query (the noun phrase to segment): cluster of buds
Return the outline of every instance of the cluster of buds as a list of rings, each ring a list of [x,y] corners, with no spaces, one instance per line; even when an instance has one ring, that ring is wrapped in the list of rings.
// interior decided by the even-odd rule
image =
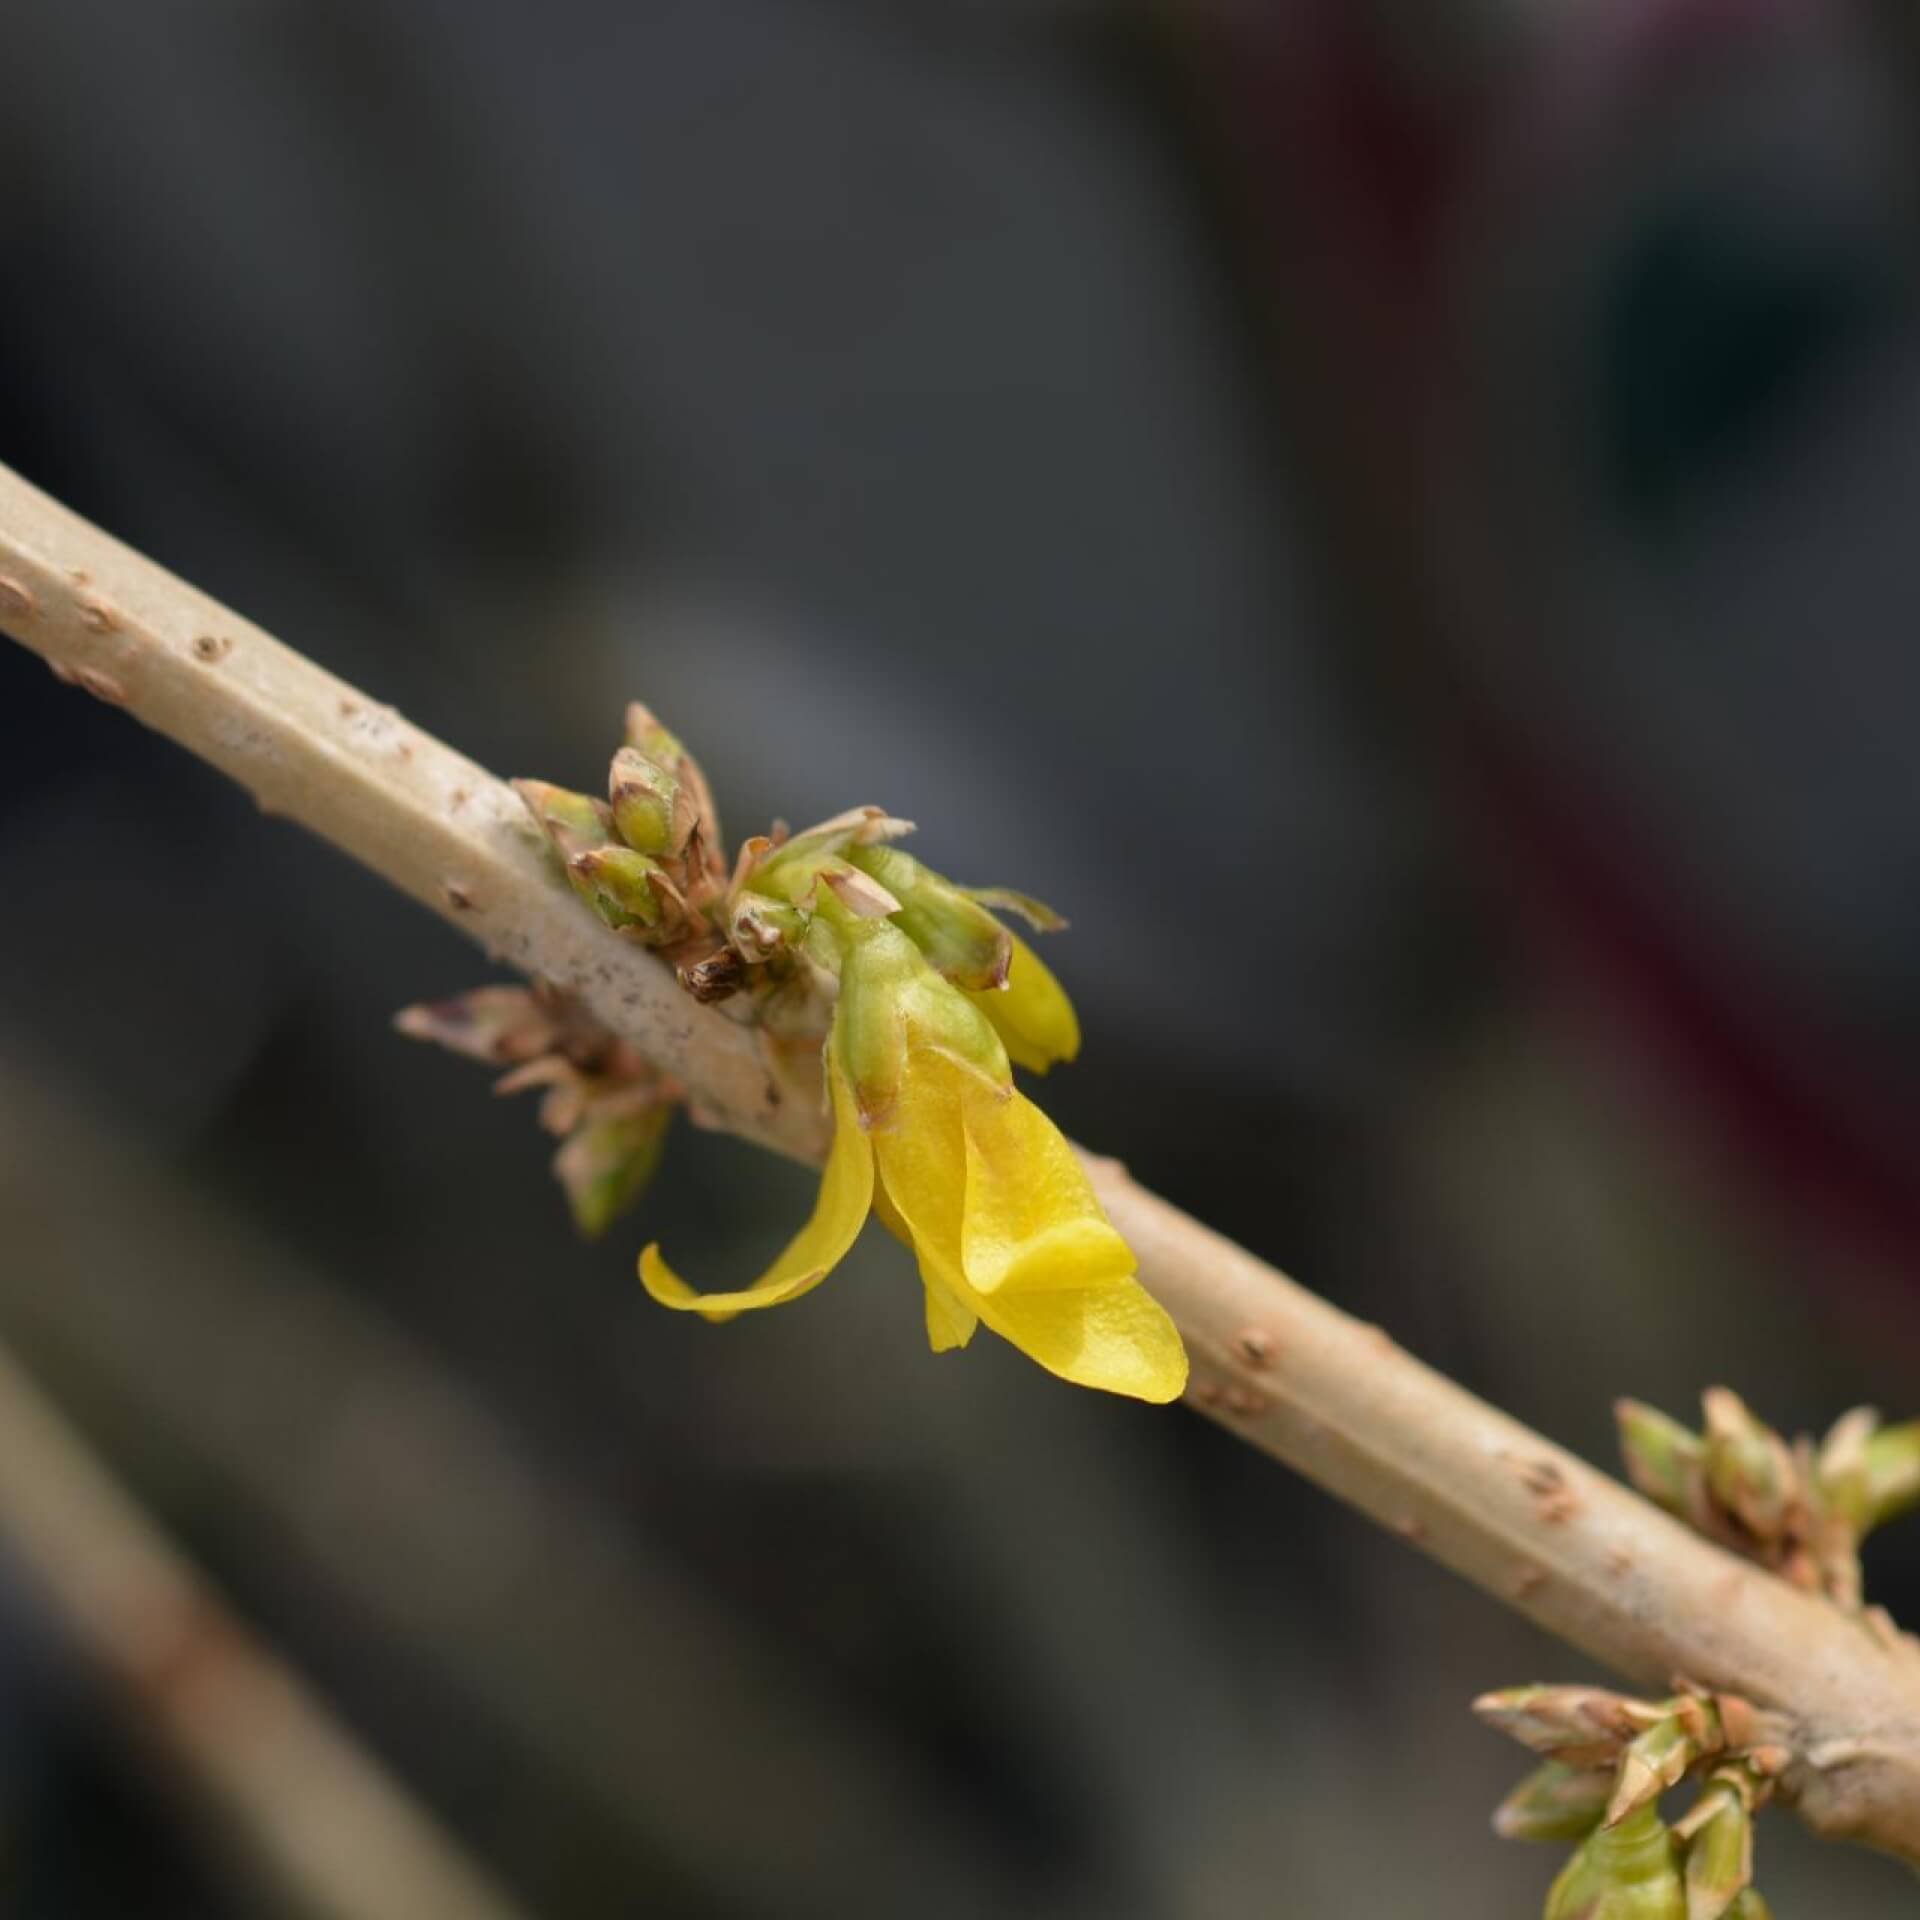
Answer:
[[[1762,1920],[1769,1908],[1753,1889],[1753,1818],[1788,1765],[1788,1725],[1733,1695],[1688,1688],[1657,1702],[1586,1686],[1525,1686],[1476,1698],[1474,1713],[1547,1759],[1509,1794],[1494,1816],[1494,1832],[1504,1838],[1579,1844],[1549,1892],[1545,1920]],[[1669,1826],[1661,1816],[1661,1797],[1690,1777],[1702,1786],[1687,1816]]]
[[[513,785],[560,859],[575,890],[609,927],[685,963],[714,948],[713,909],[727,887],[716,813],[705,777],[683,744],[637,701],[627,709],[625,740],[612,758],[605,801],[539,781],[519,780]]]
[[[1874,1409],[1859,1408],[1843,1416],[1820,1442],[1803,1435],[1790,1442],[1755,1416],[1735,1393],[1717,1386],[1703,1394],[1704,1428],[1697,1433],[1647,1405],[1624,1399],[1616,1408],[1624,1460],[1633,1483],[1644,1495],[1706,1536],[1854,1613],[1864,1608],[1859,1546],[1871,1530],[1920,1504],[1920,1421],[1884,1427]]]
[[[447,1000],[406,1008],[395,1019],[399,1031],[505,1071],[495,1083],[496,1093],[540,1090],[539,1118],[544,1129],[562,1140],[552,1163],[580,1231],[597,1237],[642,1194],[657,1167],[680,1090],[572,998],[546,986],[527,988],[489,986]]]
[[[1495,1831],[1507,1838],[1578,1846],[1549,1893],[1543,1920],[1768,1920],[1769,1908],[1753,1886],[1752,1820],[1790,1760],[1786,1722],[1736,1697],[1686,1687],[1665,1701],[1644,1701],[1590,1686],[1532,1686],[1489,1694],[1474,1703],[1479,1717],[1545,1757],[1545,1764],[1522,1782],[1494,1814]],[[1688,1777],[1702,1783],[1688,1814],[1670,1826],[1661,1818],[1660,1799]]]
[[[535,780],[514,784],[576,893],[614,934],[660,952],[690,995],[760,1028],[773,1064],[825,1096],[834,1135],[813,1216],[752,1285],[718,1293],[696,1293],[651,1245],[640,1257],[641,1280],[659,1303],[719,1320],[803,1296],[843,1259],[871,1212],[914,1251],[923,1284],[928,1338],[936,1352],[965,1346],[982,1324],[1064,1379],[1157,1402],[1179,1397],[1188,1369],[1178,1331],[1136,1280],[1136,1264],[1062,1135],[1013,1084],[1014,1067],[1040,1072],[1078,1052],[1079,1027],[1069,999],[1037,955],[998,916],[1011,911],[1042,932],[1065,923],[1024,894],[958,886],[896,846],[913,824],[862,806],[798,834],[782,826],[747,840],[729,864],[705,778],[684,747],[644,706],[632,706],[603,800]],[[657,1154],[672,1090],[579,1010],[558,997],[491,990],[401,1016],[403,1029],[512,1068],[502,1086],[545,1085],[547,1123],[567,1135],[559,1166],[582,1223],[598,1228],[640,1190]]]

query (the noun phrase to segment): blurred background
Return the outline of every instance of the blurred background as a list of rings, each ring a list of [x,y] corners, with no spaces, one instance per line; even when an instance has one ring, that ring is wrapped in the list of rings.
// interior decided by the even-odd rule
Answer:
[[[1617,1393],[1683,1413],[1718,1379],[1790,1430],[1864,1401],[1920,1413],[1920,551],[1919,30],[1892,0],[1300,0],[1146,7],[1054,0],[17,0],[0,16],[0,459],[500,772],[594,784],[630,696],[647,698],[703,756],[735,834],[875,800],[924,823],[917,852],[963,879],[1029,887],[1074,920],[1049,953],[1082,1006],[1088,1051],[1046,1094],[1069,1130],[1522,1418],[1603,1462]],[[651,1307],[632,1260],[656,1233],[703,1285],[752,1272],[808,1204],[802,1173],[683,1129],[640,1221],[574,1240],[529,1113],[388,1028],[393,1009],[487,977],[458,938],[177,751],[0,646],[0,1343],[159,1525],[519,1912],[562,1920],[1031,1915],[1057,1920],[1534,1914],[1554,1862],[1486,1830],[1522,1759],[1465,1713],[1485,1686],[1585,1674],[1582,1662],[1202,1420],[1068,1392],[995,1341],[934,1359],[904,1257],[879,1235],[805,1306],[717,1330]],[[299,1875],[250,1851],[13,1552],[0,1519],[0,1912],[45,1920],[301,1913]],[[1911,1876],[1766,1821],[1759,1877],[1783,1917],[1910,1914]],[[1920,1620],[1920,1527],[1873,1546],[1869,1591]]]

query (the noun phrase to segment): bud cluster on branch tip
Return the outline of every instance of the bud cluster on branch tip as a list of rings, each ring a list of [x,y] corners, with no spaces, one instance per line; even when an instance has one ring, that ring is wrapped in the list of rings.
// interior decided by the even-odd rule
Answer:
[[[1861,1407],[1843,1416],[1819,1443],[1804,1435],[1790,1442],[1757,1418],[1736,1394],[1716,1387],[1703,1394],[1704,1427],[1697,1433],[1643,1403],[1623,1399],[1615,1408],[1628,1476],[1643,1494],[1709,1538],[1755,1561],[1802,1589],[1823,1595],[1849,1611],[1860,1612],[1863,1602],[1859,1546],[1870,1530],[1920,1505],[1920,1422],[1883,1427],[1875,1410]]]
[[[1665,1700],[1649,1701],[1585,1686],[1529,1686],[1486,1695],[1473,1703],[1480,1718],[1549,1759],[1501,1804],[1492,1823],[1501,1837],[1579,1846],[1549,1893],[1544,1920],[1752,1920],[1768,1911],[1753,1889],[1752,1820],[1790,1761],[1789,1722],[1736,1697],[1687,1687]],[[1696,1801],[1684,1817],[1668,1828],[1659,1813],[1662,1796],[1691,1776],[1702,1783]]]
[[[936,1352],[965,1346],[982,1324],[1064,1379],[1152,1401],[1173,1400],[1185,1386],[1188,1360],[1174,1325],[1139,1283],[1133,1255],[1107,1218],[1068,1142],[1012,1082],[1015,1066],[1038,1074],[1078,1053],[1079,1022],[1058,980],[1000,916],[1012,912],[1043,933],[1066,923],[1025,894],[959,886],[898,848],[913,824],[866,805],[795,834],[782,825],[746,841],[729,864],[706,780],[688,751],[644,706],[632,706],[603,799],[527,779],[514,784],[575,892],[615,935],[659,951],[690,995],[761,1031],[770,1068],[824,1101],[833,1119],[832,1143],[813,1214],[764,1274],[744,1289],[696,1294],[650,1245],[640,1259],[641,1278],[656,1301],[718,1321],[797,1298],[826,1278],[873,1212],[916,1256],[929,1341]],[[577,1207],[601,1223],[637,1193],[659,1152],[636,1150],[641,1119],[663,1127],[669,1088],[620,1107],[605,1088],[583,1098],[575,1082],[585,1069],[560,1046],[544,1045],[519,1058],[502,1086],[547,1085],[549,1123],[567,1135],[558,1166]],[[508,1058],[454,1038],[487,1021],[468,998],[401,1016],[404,1029],[495,1060]]]
[[[544,985],[531,988],[486,986],[445,1001],[406,1008],[395,1019],[399,1031],[507,1071],[494,1084],[500,1094],[540,1089],[539,1122],[563,1141],[552,1162],[580,1231],[597,1237],[640,1196],[658,1166],[673,1108],[681,1100],[681,1090],[572,998]]]

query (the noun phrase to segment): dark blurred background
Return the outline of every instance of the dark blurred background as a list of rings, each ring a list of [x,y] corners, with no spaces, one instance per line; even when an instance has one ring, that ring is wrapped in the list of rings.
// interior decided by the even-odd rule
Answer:
[[[1919,95],[1907,9],[1780,0],[1304,0],[1149,8],[1064,0],[10,0],[0,26],[0,459],[496,769],[593,785],[629,696],[650,700],[704,757],[735,833],[875,800],[924,823],[918,851],[962,878],[1030,887],[1074,919],[1051,953],[1084,1011],[1087,1055],[1046,1090],[1063,1125],[1524,1419],[1605,1461],[1616,1393],[1680,1411],[1722,1378],[1791,1430],[1863,1401],[1920,1413],[1920,685]],[[650,1306],[632,1257],[656,1233],[706,1285],[752,1271],[807,1203],[802,1174],[683,1131],[642,1218],[593,1247],[572,1239],[529,1115],[387,1028],[392,1009],[486,977],[456,937],[172,748],[0,646],[0,1337],[227,1596],[529,1913],[566,1920],[1030,1915],[1128,1920],[1535,1913],[1552,1861],[1492,1839],[1485,1818],[1522,1763],[1464,1711],[1484,1686],[1585,1673],[1579,1660],[1201,1420],[1069,1392],[993,1341],[935,1360],[904,1258],[877,1237],[805,1307],[716,1330]],[[293,1912],[156,1753],[0,1539],[0,1911],[52,1920]],[[1767,1820],[1759,1863],[1782,1920],[1911,1913],[1911,1877]],[[1873,1548],[1871,1591],[1920,1619],[1920,1527]]]

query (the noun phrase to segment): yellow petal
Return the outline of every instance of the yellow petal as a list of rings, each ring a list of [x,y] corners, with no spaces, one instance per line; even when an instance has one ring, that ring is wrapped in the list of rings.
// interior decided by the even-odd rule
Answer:
[[[1009,933],[1014,954],[1005,988],[967,995],[989,1017],[1014,1065],[1043,1074],[1053,1063],[1073,1060],[1079,1051],[1081,1038],[1076,1013],[1063,987],[1030,946],[1017,935]]]
[[[976,1292],[990,1294],[1009,1288],[1031,1289],[1088,1287],[1132,1274],[1138,1265],[1126,1243],[1108,1221],[1069,1145],[1047,1116],[1019,1093],[996,1094],[974,1084],[960,1087],[966,1159],[966,1185],[959,1252],[966,1283]]]
[[[944,1295],[943,1311],[971,1313],[1042,1366],[1071,1382],[1158,1402],[1176,1399],[1185,1387],[1187,1362],[1178,1331],[1134,1278],[1132,1253],[1106,1221],[1061,1136],[1019,1095],[996,1096],[963,1066],[938,1052],[913,1056],[892,1125],[871,1135],[879,1180],[876,1191],[911,1238],[927,1289]],[[962,1249],[998,1282],[991,1293],[973,1288]],[[1029,1152],[1038,1163],[1023,1177],[1019,1157]]]
[[[964,1082],[975,1077],[963,1064],[934,1049],[917,1049],[909,1056],[892,1113],[869,1136],[886,1214],[923,1260],[944,1250],[943,1261],[958,1275],[968,1161],[960,1106]]]
[[[706,1295],[696,1293],[667,1266],[656,1243],[644,1249],[639,1272],[647,1290],[659,1304],[680,1310],[695,1310],[715,1318],[793,1300],[817,1285],[846,1254],[864,1225],[874,1191],[873,1152],[859,1123],[854,1097],[843,1073],[835,1063],[829,1074],[835,1122],[834,1139],[812,1216],[767,1271],[746,1290]]]
[[[978,1314],[964,1304],[945,1286],[923,1269],[926,1324],[930,1347],[935,1353],[966,1347],[980,1323]]]
[[[1179,1333],[1162,1308],[1135,1279],[1127,1276],[1087,1289],[1002,1292],[993,1296],[975,1296],[973,1303],[986,1325],[1048,1370],[1072,1382],[1157,1403],[1175,1401],[1185,1389],[1189,1365]]]

